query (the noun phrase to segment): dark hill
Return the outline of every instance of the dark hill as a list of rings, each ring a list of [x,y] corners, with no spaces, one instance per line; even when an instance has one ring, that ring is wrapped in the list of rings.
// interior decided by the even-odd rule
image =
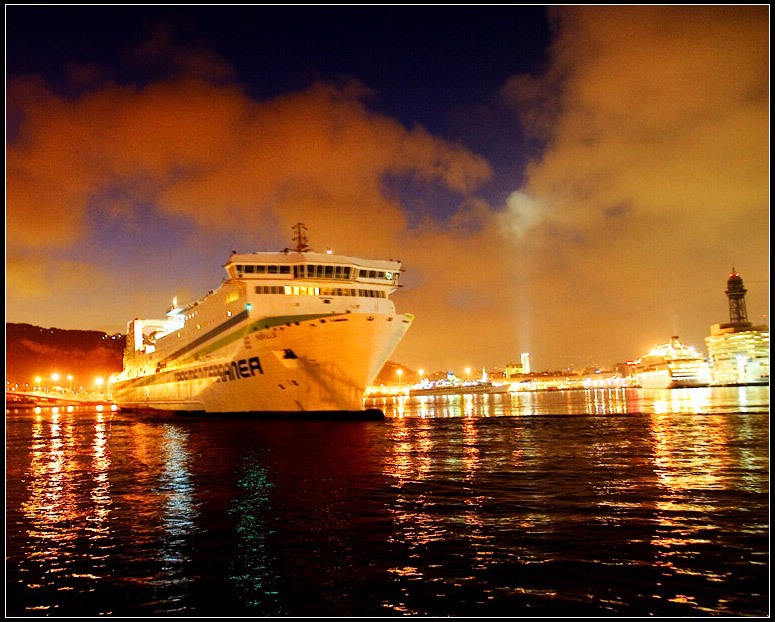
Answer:
[[[73,386],[92,386],[96,377],[106,378],[112,373],[121,370],[125,336],[120,334],[110,335],[100,331],[78,330],[66,330],[54,328],[44,328],[27,324],[6,323],[6,387],[18,383],[22,388],[27,383],[32,385],[36,376],[41,377],[51,387],[51,375],[57,372],[60,376],[59,384],[65,387],[69,385],[68,375],[73,375]]]

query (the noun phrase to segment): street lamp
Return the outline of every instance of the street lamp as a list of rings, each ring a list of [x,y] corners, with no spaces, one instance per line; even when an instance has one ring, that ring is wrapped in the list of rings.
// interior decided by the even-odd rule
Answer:
[[[37,385],[33,388],[36,390],[40,390],[41,389],[41,385],[42,379],[40,376],[36,376],[35,379],[35,385]]]
[[[67,378],[69,382],[69,392],[72,393],[72,386],[73,376],[69,374],[68,373]]]
[[[420,383],[423,384],[424,380],[424,370],[422,369],[419,370],[420,379]]]
[[[398,384],[401,385],[401,380],[403,372],[403,370],[399,368],[397,371],[398,379]]]
[[[466,378],[466,382],[470,381],[469,380],[470,371],[471,371],[469,367],[465,368]]]
[[[99,377],[95,379],[95,383],[99,389],[99,393],[101,397],[102,394],[102,387],[104,380],[102,377]]]

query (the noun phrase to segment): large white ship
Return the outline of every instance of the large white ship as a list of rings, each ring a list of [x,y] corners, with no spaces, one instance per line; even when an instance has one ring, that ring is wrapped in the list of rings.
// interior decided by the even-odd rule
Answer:
[[[414,316],[397,314],[390,295],[396,291],[402,269],[400,261],[363,259],[309,250],[303,223],[294,226],[296,247],[279,252],[233,253],[224,266],[227,274],[219,288],[184,306],[173,305],[162,319],[135,319],[129,322],[122,372],[110,381],[111,395],[117,406],[128,409],[224,413],[282,413],[364,411],[363,394],[406,333]]]
[[[709,385],[711,381],[710,365],[693,347],[683,345],[677,336],[673,336],[669,343],[655,347],[635,363],[634,374],[641,387],[649,389],[660,388],[679,388],[703,386]]]

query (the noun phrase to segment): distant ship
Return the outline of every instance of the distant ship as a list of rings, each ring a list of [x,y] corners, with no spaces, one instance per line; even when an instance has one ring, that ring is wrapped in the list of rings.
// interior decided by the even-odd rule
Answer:
[[[634,374],[641,387],[649,389],[658,388],[678,388],[704,386],[710,385],[711,379],[710,367],[707,361],[695,350],[680,343],[678,336],[672,336],[669,343],[655,347],[635,363]]]
[[[400,261],[363,259],[309,250],[303,222],[294,226],[296,247],[278,252],[233,253],[224,265],[227,275],[217,289],[182,307],[174,302],[164,319],[135,319],[129,322],[122,370],[111,382],[112,399],[120,407],[130,409],[214,413],[292,413],[364,410],[363,395],[403,337],[414,319],[411,314],[398,314],[390,297],[397,289],[402,269]]]

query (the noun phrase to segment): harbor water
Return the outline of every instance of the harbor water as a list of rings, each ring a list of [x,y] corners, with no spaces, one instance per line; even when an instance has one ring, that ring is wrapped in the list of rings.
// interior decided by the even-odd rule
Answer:
[[[366,404],[384,411],[383,421],[256,420],[245,417],[151,416],[91,407],[7,409],[6,415],[6,617],[187,616],[500,616],[523,617],[558,616],[735,616],[769,616],[769,386],[652,390],[630,389],[379,398]]]

